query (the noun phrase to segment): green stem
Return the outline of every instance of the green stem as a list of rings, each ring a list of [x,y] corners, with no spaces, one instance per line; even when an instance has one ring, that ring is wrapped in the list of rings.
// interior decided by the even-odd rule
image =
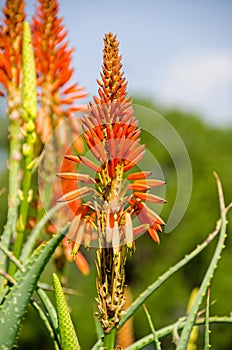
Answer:
[[[22,118],[25,123],[23,131],[24,141],[22,149],[22,153],[24,157],[24,167],[23,188],[20,194],[20,211],[17,223],[17,229],[16,238],[14,246],[14,254],[16,258],[19,257],[23,243],[29,204],[32,199],[31,178],[32,167],[31,165],[34,158],[34,147],[36,140],[35,125],[35,121],[37,113],[36,77],[33,51],[30,27],[28,22],[24,22],[23,40],[22,49]],[[15,270],[15,266],[11,264],[10,269],[11,274],[14,274]]]
[[[109,350],[115,349],[115,344],[116,332],[116,328],[114,328],[109,332],[111,333],[105,333],[104,336],[104,349]]]
[[[25,158],[25,168],[23,182],[23,198],[20,204],[19,216],[17,224],[17,230],[16,239],[14,245],[14,256],[18,258],[20,254],[24,238],[25,229],[28,212],[29,204],[29,192],[31,185],[31,170],[27,169],[28,165],[32,162],[33,159],[32,156],[29,156]]]
[[[11,239],[16,227],[17,216],[18,200],[17,191],[19,187],[19,177],[20,163],[21,145],[21,141],[19,137],[20,133],[20,123],[18,119],[11,121],[10,128],[9,127],[10,135],[10,145],[9,168],[9,187],[8,204],[9,210],[8,208],[7,222],[3,233],[1,239],[1,243],[7,248],[9,248]],[[7,270],[7,257],[0,251],[0,269]],[[4,279],[0,276],[0,293],[3,288],[4,284]],[[12,100],[10,96],[8,100]],[[11,115],[9,112],[9,119]],[[18,109],[16,108],[14,112]]]
[[[19,187],[19,175],[21,155],[21,141],[18,136],[21,134],[20,129],[20,124],[19,119],[15,121],[11,121],[10,128],[10,145],[9,168],[9,187],[8,204],[9,208],[8,215],[8,221],[13,216],[12,224],[16,222],[18,199],[17,191]],[[8,249],[13,229],[13,224],[11,227],[12,231],[9,231],[4,238],[4,234],[2,242]]]
[[[31,179],[31,169],[28,169],[29,163],[30,165],[33,159],[32,153],[33,155],[33,145],[28,142],[29,137],[30,138],[31,134],[29,134],[26,139],[27,144],[30,146],[30,151],[29,155],[25,157],[25,167],[23,181],[23,187],[22,198],[20,204],[19,215],[17,223],[16,239],[15,239],[13,252],[15,257],[18,258],[20,255],[22,246],[24,239],[25,230],[30,198]],[[9,270],[10,274],[13,276],[16,270],[16,266],[12,264],[11,263]]]

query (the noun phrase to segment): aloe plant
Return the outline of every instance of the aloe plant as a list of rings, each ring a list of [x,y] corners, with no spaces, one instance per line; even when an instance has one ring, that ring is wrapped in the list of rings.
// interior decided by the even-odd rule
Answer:
[[[176,350],[184,350],[196,345],[197,324],[205,324],[205,350],[210,348],[209,328],[211,323],[232,323],[232,318],[228,316],[210,316],[210,304],[209,291],[212,279],[225,245],[228,212],[232,205],[225,205],[220,177],[215,173],[219,197],[220,217],[213,232],[191,252],[162,274],[125,308],[125,267],[128,255],[134,255],[136,238],[145,232],[155,243],[160,244],[160,235],[165,223],[155,210],[153,205],[163,205],[166,201],[156,194],[156,188],[165,185],[164,179],[150,179],[150,170],[138,168],[147,151],[145,145],[140,143],[141,128],[138,124],[131,99],[127,92],[127,82],[123,72],[118,37],[110,32],[104,38],[103,63],[98,93],[88,105],[75,105],[76,100],[86,96],[83,88],[76,84],[68,85],[73,71],[70,67],[71,57],[62,20],[58,16],[58,4],[56,0],[38,0],[39,5],[33,23],[33,39],[31,35],[29,22],[25,22],[24,1],[7,1],[4,9],[5,21],[0,30],[1,45],[0,50],[0,80],[8,95],[8,114],[10,122],[9,199],[9,210],[6,225],[1,237],[0,250],[0,332],[0,349],[11,349],[15,346],[20,327],[29,303],[34,307],[45,326],[56,350],[82,349],[70,313],[65,294],[70,292],[69,288],[63,288],[58,275],[53,273],[53,287],[40,281],[41,274],[54,252],[62,259],[74,260],[84,274],[89,272],[88,264],[80,251],[81,245],[88,249],[96,247],[96,291],[97,311],[95,320],[98,340],[92,349],[120,349],[118,332],[135,313],[166,281],[205,249],[214,240],[219,237],[214,253],[189,310],[175,322],[159,330],[154,327],[155,317],[144,307],[151,333],[127,346],[127,350],[142,349],[153,342],[157,350],[162,349],[161,338],[174,333]],[[44,194],[49,210],[43,209],[34,180],[38,174],[44,176],[40,194]],[[83,156],[84,144],[80,134],[81,126],[86,148],[90,151],[88,156]],[[44,289],[54,291],[56,306]],[[46,239],[40,234],[53,231],[54,235]],[[79,120],[72,114],[76,111],[84,111]],[[48,160],[48,166],[39,171],[46,160]],[[201,309],[206,296],[206,311]],[[46,153],[50,145],[53,153]],[[45,151],[41,154],[44,143]],[[39,90],[39,105],[37,97]]]

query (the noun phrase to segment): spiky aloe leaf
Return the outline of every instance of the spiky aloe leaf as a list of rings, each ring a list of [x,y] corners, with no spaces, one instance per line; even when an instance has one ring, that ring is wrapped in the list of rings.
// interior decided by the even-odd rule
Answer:
[[[194,326],[190,335],[189,340],[187,347],[187,350],[196,350],[197,348],[198,332],[199,334],[198,328],[199,328],[198,326]],[[192,290],[192,291],[189,298],[187,308],[187,315],[190,312],[196,298],[198,294],[199,290],[199,288],[197,287]]]
[[[209,325],[209,313],[210,297],[210,290],[208,290],[206,301],[206,309],[205,326],[205,341],[204,350],[209,350],[211,346],[210,343],[209,336],[210,332]]]
[[[61,350],[58,339],[57,340],[57,335],[53,328],[52,327],[47,314],[46,312],[37,300],[33,299],[32,298],[31,304],[38,313],[41,319],[49,334],[51,340],[52,340],[54,347],[55,350]]]
[[[154,326],[152,320],[151,316],[145,305],[144,303],[143,307],[144,305],[144,309],[150,328],[154,338],[154,343],[157,350],[161,350],[161,344],[158,337]]]
[[[60,333],[61,343],[62,350],[76,350],[80,349],[80,347],[74,327],[70,316],[68,308],[62,288],[58,277],[54,272],[53,274],[53,283],[55,294],[56,303],[58,320],[59,329]]]
[[[15,278],[17,283],[13,286],[0,309],[0,334],[5,336],[0,337],[0,349],[11,349],[13,346],[23,317],[32,294],[36,286],[38,280],[46,264],[56,248],[59,244],[68,230],[68,226],[63,229],[46,243],[41,244],[34,252],[25,264],[25,270],[22,272],[18,271]]]
[[[197,317],[197,313],[201,305],[203,297],[205,296],[207,289],[210,285],[211,279],[213,278],[214,272],[217,267],[218,262],[221,257],[222,250],[225,248],[226,228],[227,224],[226,215],[227,211],[225,207],[224,199],[221,182],[217,174],[214,173],[216,180],[218,189],[220,209],[221,213],[221,229],[217,245],[215,251],[208,268],[202,282],[197,296],[188,316],[177,346],[177,350],[182,350],[186,349],[190,335],[195,323]]]
[[[172,324],[158,330],[156,332],[158,338],[161,338],[172,334],[174,329],[180,330],[183,329],[186,321],[184,318],[180,322],[180,318],[178,321]],[[126,350],[137,350],[144,349],[149,345],[153,343],[154,343],[154,337],[152,333],[148,335],[147,335],[126,348]],[[209,324],[219,324],[217,323],[224,324],[232,324],[232,318],[227,316],[217,317],[219,316],[212,316],[214,317],[209,317]],[[101,348],[102,342],[100,339],[92,348],[91,350],[100,350]],[[196,325],[201,325],[205,324],[205,318],[198,318],[200,319],[196,320]]]

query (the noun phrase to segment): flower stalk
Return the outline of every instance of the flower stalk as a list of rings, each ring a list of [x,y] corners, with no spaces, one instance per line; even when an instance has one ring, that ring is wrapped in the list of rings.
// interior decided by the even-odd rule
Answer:
[[[3,86],[7,95],[7,114],[10,122],[9,129],[9,135],[10,145],[8,166],[9,172],[9,185],[7,222],[3,233],[1,239],[2,244],[7,248],[9,247],[12,236],[15,231],[17,218],[18,196],[17,192],[20,186],[20,164],[22,156],[21,151],[22,138],[21,129],[22,122],[21,115],[21,73],[22,60],[21,56],[22,50],[22,42],[23,22],[25,17],[24,6],[25,6],[24,1],[18,0],[15,1],[7,0],[4,9],[3,7],[4,19],[4,23],[0,30],[0,82]],[[0,268],[5,270],[7,267],[6,257],[0,251]],[[2,287],[4,280],[0,277],[0,291]],[[4,96],[4,92],[0,90],[0,96]]]

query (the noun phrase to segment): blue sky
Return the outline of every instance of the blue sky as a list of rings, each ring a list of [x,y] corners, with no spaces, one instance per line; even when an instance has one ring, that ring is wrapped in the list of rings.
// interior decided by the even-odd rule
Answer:
[[[75,78],[79,83],[84,85],[91,96],[97,92],[96,78],[99,78],[99,71],[101,66],[103,39],[104,33],[111,31],[118,34],[123,61],[125,74],[129,82],[129,90],[131,94],[142,95],[169,107],[175,106],[187,110],[192,110],[202,115],[204,119],[215,124],[231,124],[232,114],[232,1],[228,0],[153,0],[136,1],[128,0],[107,1],[103,0],[98,1],[90,0],[81,1],[69,0],[60,0],[60,15],[64,18],[64,22],[69,34],[70,45],[74,47],[73,65],[76,71]],[[34,11],[35,1],[31,0],[27,2],[27,12],[30,16]]]

